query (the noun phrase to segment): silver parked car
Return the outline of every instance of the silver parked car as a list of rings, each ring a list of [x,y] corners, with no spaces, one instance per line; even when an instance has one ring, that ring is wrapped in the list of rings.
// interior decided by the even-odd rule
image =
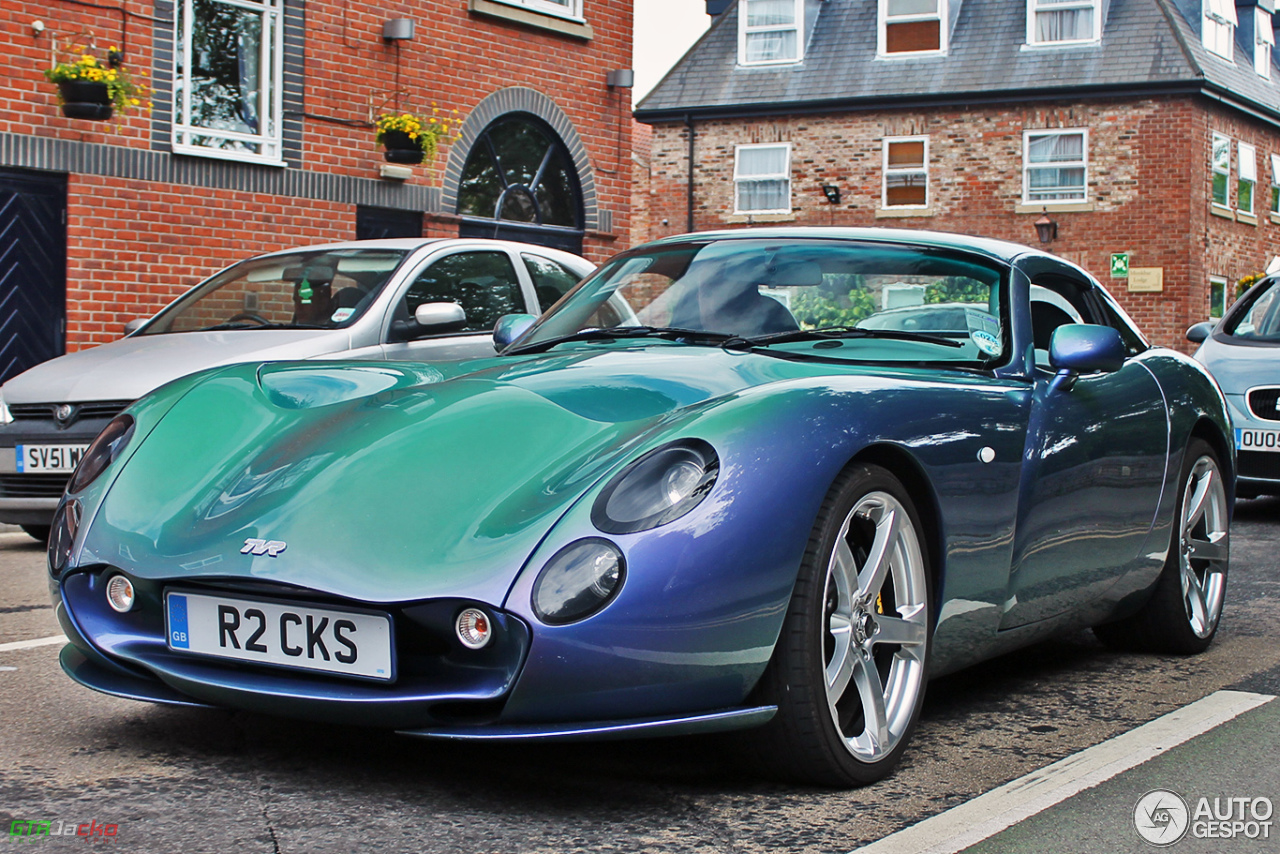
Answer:
[[[496,320],[507,313],[540,314],[595,267],[579,256],[538,246],[482,239],[385,239],[322,245],[271,253],[239,262],[197,285],[122,340],[47,361],[9,380],[0,390],[0,522],[20,525],[31,535],[43,540],[66,481],[88,444],[111,419],[134,400],[169,381],[201,369],[237,362],[307,359],[452,360],[495,354],[492,331]]]
[[[1186,338],[1201,345],[1194,356],[1208,368],[1225,393],[1232,421],[1238,457],[1237,495],[1248,498],[1264,495],[1280,495],[1280,276],[1270,276],[1260,281],[1239,297],[1218,323],[1204,322],[1191,326]]]

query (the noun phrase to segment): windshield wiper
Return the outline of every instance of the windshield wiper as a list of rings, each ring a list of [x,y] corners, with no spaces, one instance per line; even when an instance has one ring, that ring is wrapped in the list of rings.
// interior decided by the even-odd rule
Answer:
[[[675,340],[697,344],[719,344],[736,337],[729,334],[675,327],[625,326],[620,327],[583,329],[573,333],[530,343],[504,351],[503,355],[516,355],[543,352],[559,344],[574,341],[611,340],[654,337],[666,340]]]
[[[331,327],[316,324],[294,323],[261,323],[245,321],[238,321],[218,324],[187,331],[215,331],[249,329],[327,329]]]
[[[746,337],[736,336],[726,339],[721,346],[729,350],[749,350],[756,347],[766,347],[774,344],[812,340],[828,340],[869,338],[901,340],[938,344],[954,348],[963,348],[964,344],[946,336],[887,329],[871,329],[843,326],[832,326],[805,330],[797,330]]]

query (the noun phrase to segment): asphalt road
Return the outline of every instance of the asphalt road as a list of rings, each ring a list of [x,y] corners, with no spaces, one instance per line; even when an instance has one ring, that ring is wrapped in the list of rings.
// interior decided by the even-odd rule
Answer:
[[[735,766],[731,750],[713,738],[543,746],[442,745],[370,730],[293,722],[242,713],[164,708],[102,696],[72,683],[57,667],[57,644],[0,653],[0,832],[14,819],[114,828],[115,837],[53,838],[14,844],[40,850],[159,852],[347,852],[357,850],[513,854],[517,852],[848,852],[1224,689],[1280,695],[1280,500],[1258,500],[1238,507],[1226,611],[1216,644],[1202,657],[1181,658],[1111,653],[1086,632],[1062,637],[933,683],[912,748],[894,776],[874,787],[846,792],[791,787],[757,779]],[[1213,774],[1226,775],[1230,792],[1280,798],[1273,760],[1279,729],[1277,702],[1120,777],[1106,786],[1160,785],[1193,790]],[[0,645],[55,635],[58,629],[47,599],[41,547],[20,533],[0,533]],[[1044,813],[973,851],[1078,851],[1081,829],[1125,825],[1134,807],[1127,789],[1108,801],[1104,785]],[[1280,851],[1280,840],[1249,842],[1204,840],[1186,851]],[[1101,843],[1103,851],[1150,851],[1133,835]],[[1250,759],[1270,773],[1250,773]]]

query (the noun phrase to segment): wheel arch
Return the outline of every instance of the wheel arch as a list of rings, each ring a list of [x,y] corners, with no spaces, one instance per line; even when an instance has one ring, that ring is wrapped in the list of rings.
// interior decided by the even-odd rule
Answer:
[[[1213,420],[1205,416],[1201,415],[1192,427],[1186,441],[1198,438],[1208,443],[1218,456],[1220,464],[1225,471],[1229,505],[1234,505],[1235,499],[1236,464],[1232,443]]]
[[[874,464],[886,469],[901,481],[918,514],[922,528],[922,543],[926,551],[926,563],[933,588],[932,617],[935,626],[939,614],[943,584],[943,569],[945,560],[944,535],[939,501],[926,474],[917,460],[902,447],[886,443],[868,445],[858,452],[841,471],[841,475],[852,466],[865,463]]]

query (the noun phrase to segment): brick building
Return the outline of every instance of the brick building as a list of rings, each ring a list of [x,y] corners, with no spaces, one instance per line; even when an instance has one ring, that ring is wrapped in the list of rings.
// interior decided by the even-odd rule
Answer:
[[[3,5],[4,89],[0,120],[0,381],[43,359],[118,337],[125,321],[151,313],[212,271],[250,254],[314,242],[380,236],[499,236],[558,246],[600,261],[627,243],[632,173],[630,90],[608,85],[610,71],[629,69],[632,49],[632,0],[179,0],[7,0]],[[67,118],[42,71],[74,46],[91,47],[101,59],[112,46],[123,50],[124,68],[151,81],[151,104],[104,122]],[[453,137],[430,162],[407,168],[386,163],[370,123],[380,112],[432,109],[454,122]]]
[[[1280,249],[1280,74],[1272,56],[1274,0],[1101,0],[740,0],[725,7],[707,34],[638,107],[636,117],[654,128],[644,237],[750,223],[878,225],[973,233],[1035,244],[1044,230],[1048,249],[1081,264],[1105,282],[1156,342],[1187,349],[1185,327],[1221,312],[1242,277],[1267,267]],[[1129,276],[1113,276],[1112,255],[1128,255]]]

